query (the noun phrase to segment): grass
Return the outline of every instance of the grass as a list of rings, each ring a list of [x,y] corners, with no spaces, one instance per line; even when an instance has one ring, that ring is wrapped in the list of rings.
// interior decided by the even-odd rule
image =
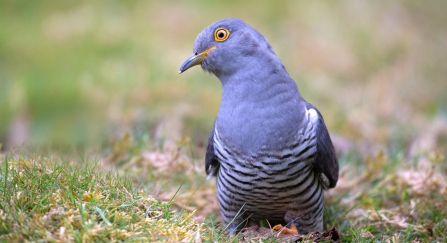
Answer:
[[[377,156],[366,161],[367,169],[362,172],[350,165],[343,167],[341,181],[336,189],[328,193],[331,201],[336,199],[333,205],[329,201],[327,209],[334,225],[339,225],[340,231],[345,233],[342,240],[357,242],[361,239],[370,237],[376,240],[385,241],[395,238],[402,242],[407,242],[415,240],[429,241],[436,240],[444,240],[447,236],[445,230],[447,212],[444,207],[447,203],[446,191],[447,187],[445,173],[439,173],[439,169],[443,166],[444,159],[438,155],[423,156],[418,158],[407,158],[399,154],[390,157],[384,153],[379,153]]]
[[[257,241],[268,242],[280,242],[285,239],[277,238],[277,233],[269,230],[250,230],[231,237],[224,231],[218,220],[218,209],[213,181],[206,181],[200,162],[192,157],[188,142],[154,141],[146,137],[137,139],[129,134],[114,142],[113,149],[103,158],[92,160],[82,158],[67,160],[59,158],[48,158],[32,155],[26,157],[15,154],[3,155],[0,170],[0,241],[15,242],[31,241],[78,242],[106,241],[121,242],[161,241],[166,242],[220,242],[224,241],[245,242]],[[389,154],[382,152],[373,157],[363,159],[353,154],[340,157],[341,168],[340,179],[336,188],[326,193],[325,212],[325,228],[336,227],[343,242],[443,242],[447,237],[445,230],[447,226],[447,178],[445,172],[445,158],[436,152],[415,157],[406,157],[403,153]]]
[[[41,241],[50,242],[146,242],[161,241],[178,242],[182,241],[193,242],[209,239],[211,231],[193,219],[194,212],[181,211],[174,213],[171,209],[171,201],[165,202],[160,202],[143,190],[138,191],[134,189],[129,178],[118,176],[114,173],[101,172],[97,167],[97,161],[87,161],[81,166],[55,159],[42,158],[35,156],[25,158],[17,156],[13,159],[3,158],[2,167],[0,171],[1,181],[0,192],[2,196],[0,200],[0,241],[7,242]]]
[[[345,242],[445,242],[446,212],[447,99],[445,93],[447,89],[447,34],[445,30],[447,1],[385,1],[364,2],[345,0],[337,2],[283,2],[233,1],[210,3],[206,1],[182,2],[174,0],[160,1],[87,1],[65,2],[46,0],[38,2],[18,1],[1,1],[0,6],[0,200],[0,241],[14,242],[31,241],[67,242],[112,241],[242,241],[281,242],[273,232],[252,230],[230,238],[222,229],[215,191],[215,179],[206,181],[203,163],[207,138],[219,105],[221,88],[216,78],[194,68],[179,76],[176,69],[190,55],[194,39],[203,28],[222,17],[240,17],[265,35],[299,87],[304,98],[316,106],[323,114],[340,159],[341,171],[338,186],[326,193],[326,227],[335,226]]]

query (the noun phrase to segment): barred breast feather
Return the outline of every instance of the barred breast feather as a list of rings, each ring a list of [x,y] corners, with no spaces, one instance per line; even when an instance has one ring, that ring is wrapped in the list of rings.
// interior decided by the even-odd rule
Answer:
[[[280,153],[276,151],[260,151],[257,155],[249,157],[231,150],[221,139],[217,127],[214,131],[213,141],[214,151],[220,166],[217,175],[217,191],[219,203],[224,222],[232,222],[237,216],[235,212],[243,213],[244,217],[259,220],[265,219],[273,221],[292,220],[297,220],[301,232],[315,229],[322,230],[322,220],[315,220],[321,218],[323,211],[323,188],[330,185],[322,185],[320,178],[315,172],[314,164],[317,153],[317,143],[318,113],[312,108],[307,111],[306,127],[298,131],[298,140]]]

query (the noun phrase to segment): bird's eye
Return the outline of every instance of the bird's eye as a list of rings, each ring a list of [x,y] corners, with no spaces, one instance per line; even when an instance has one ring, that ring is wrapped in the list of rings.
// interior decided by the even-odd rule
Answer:
[[[226,38],[227,40],[230,34],[230,31],[228,29],[224,28],[218,28],[214,33],[214,37],[215,41],[220,42],[222,42],[226,40]]]

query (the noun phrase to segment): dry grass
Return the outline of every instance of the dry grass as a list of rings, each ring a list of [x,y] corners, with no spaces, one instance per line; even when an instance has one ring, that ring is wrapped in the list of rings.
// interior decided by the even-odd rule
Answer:
[[[441,154],[434,152],[423,152],[406,156],[402,151],[394,154],[383,151],[373,156],[364,158],[354,155],[346,155],[339,158],[342,165],[339,182],[336,188],[326,192],[326,228],[334,226],[340,231],[343,241],[366,242],[370,239],[390,241],[397,238],[401,241],[439,239],[447,237],[443,229],[446,225],[447,209],[447,175],[445,171],[445,158]],[[215,193],[214,180],[206,181],[202,160],[192,158],[188,141],[155,143],[147,140],[141,141],[126,135],[120,140],[115,141],[115,151],[101,163],[108,168],[112,165],[119,165],[117,170],[124,174],[131,174],[133,182],[150,189],[160,200],[168,200],[174,197],[173,204],[177,210],[185,209],[195,212],[195,219],[199,222],[206,222],[209,227],[216,224],[219,212]],[[239,234],[234,240],[243,240],[262,239],[272,243],[278,240],[274,231],[260,229]]]
[[[151,140],[149,136],[137,138],[128,134],[114,141],[107,156],[96,161],[71,162],[55,159],[49,159],[32,156],[26,159],[15,154],[13,159],[7,159],[4,154],[1,169],[1,192],[3,196],[0,201],[1,217],[1,239],[16,241],[44,239],[64,242],[75,241],[160,241],[174,242],[179,241],[247,241],[279,242],[286,239],[277,238],[277,233],[268,229],[247,230],[230,239],[220,226],[214,181],[206,181],[202,160],[193,158],[190,141],[185,140],[175,143],[171,141]],[[430,241],[443,239],[447,236],[444,230],[447,225],[447,176],[445,172],[445,159],[441,154],[431,152],[408,156],[401,152],[393,154],[382,151],[372,157],[363,158],[356,155],[346,155],[339,158],[342,166],[338,186],[326,193],[326,228],[335,226],[338,231],[332,231],[325,238],[320,235],[308,235],[309,239],[328,239],[337,236],[344,242],[395,241]]]

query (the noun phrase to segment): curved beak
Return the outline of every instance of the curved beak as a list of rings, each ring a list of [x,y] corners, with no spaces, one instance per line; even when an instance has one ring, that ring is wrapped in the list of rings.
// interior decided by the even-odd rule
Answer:
[[[209,48],[201,53],[192,55],[181,65],[179,72],[180,75],[182,73],[193,66],[201,64],[203,61],[207,56],[209,52],[217,48],[217,46],[213,46]]]

